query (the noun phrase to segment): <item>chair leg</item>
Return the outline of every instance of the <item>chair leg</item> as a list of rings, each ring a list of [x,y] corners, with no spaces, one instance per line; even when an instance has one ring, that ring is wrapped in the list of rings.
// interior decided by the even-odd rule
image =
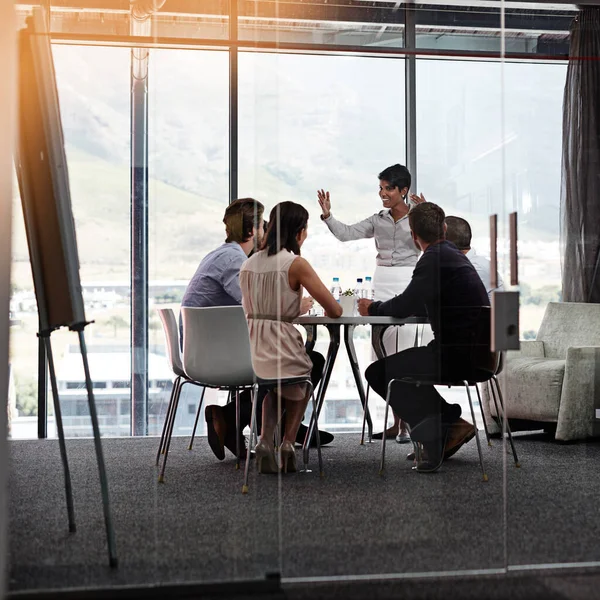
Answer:
[[[497,413],[500,417],[500,413],[498,403],[499,402],[502,412],[501,419],[506,421],[506,428],[515,464],[515,467],[520,468],[520,464],[514,444],[512,433],[506,416],[502,394],[497,378],[494,374],[490,382],[490,386]],[[493,384],[495,384],[498,395],[498,401],[497,400]]]
[[[257,392],[258,386],[253,386],[252,401],[251,420],[250,429],[250,441],[252,442],[254,436],[256,431],[256,416]],[[250,456],[251,446],[250,446],[247,453],[245,465],[244,476],[244,480],[242,488],[242,493],[247,495],[248,491],[248,482],[249,472]]]
[[[482,397],[479,388],[477,384],[475,384],[475,387],[477,394],[481,414],[488,446],[492,447],[492,444],[487,425],[483,408]]]
[[[364,411],[363,409],[362,431],[361,436],[360,445],[364,445],[365,428],[366,424],[366,419],[368,412],[368,403],[369,397],[370,385],[367,385],[365,400]],[[369,443],[372,443],[372,438],[371,433],[369,430]]]
[[[315,417],[315,426],[314,433],[317,445],[317,449],[319,469],[320,477],[324,477],[324,472],[321,449],[320,437],[320,433],[318,427],[318,422],[317,409],[316,398],[314,392],[314,388],[310,382],[308,384],[310,387],[310,394],[312,397],[313,413]]]
[[[385,429],[387,425],[387,421],[389,412],[389,406],[391,395],[391,388],[394,381],[397,381],[393,379],[389,381],[386,397],[386,403],[384,415],[384,433],[382,437],[381,452],[380,466],[379,471],[379,475],[383,475],[384,471],[385,457],[386,442]]]
[[[483,476],[483,481],[486,482],[488,481],[488,477],[485,471],[480,441],[475,418],[475,414],[471,395],[468,383],[467,381],[464,381],[465,388],[467,392],[473,424],[476,430],[476,434],[475,436],[477,444],[480,462],[481,467]]]
[[[173,402],[174,397],[180,381],[181,377],[182,376],[178,376],[174,381],[167,408],[164,422],[159,445],[156,457],[156,466],[158,466],[160,459],[160,455],[164,453],[165,440],[171,413]]]
[[[163,461],[158,480],[159,483],[163,483],[166,466],[174,425],[177,410],[182,388],[186,382],[184,379],[180,384],[174,397],[169,426],[166,435]]]
[[[202,390],[197,411],[194,424],[193,429],[188,447],[188,450],[192,451],[195,436],[197,428],[199,418],[203,404],[204,395],[207,388],[203,387],[202,386]]]
[[[238,388],[235,392],[236,412],[236,465],[235,467],[238,471],[240,467],[240,457],[241,453],[240,440],[240,393]]]
[[[169,432],[172,427],[174,416],[174,412],[175,400],[180,396],[181,390],[185,382],[185,380],[182,376],[179,380],[178,384],[173,396],[173,402],[172,400],[170,411],[168,415],[168,419],[165,424],[166,427],[165,436],[162,446],[161,454],[164,456],[166,451],[166,442],[169,436]]]

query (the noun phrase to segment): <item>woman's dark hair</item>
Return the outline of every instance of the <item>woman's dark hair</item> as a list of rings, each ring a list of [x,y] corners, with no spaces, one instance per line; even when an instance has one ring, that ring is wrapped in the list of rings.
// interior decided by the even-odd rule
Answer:
[[[410,228],[414,233],[424,241],[428,243],[432,243],[444,239],[444,232],[445,214],[442,208],[431,202],[425,202],[414,207],[408,214]]]
[[[227,208],[223,220],[226,227],[226,243],[232,242],[243,243],[249,240],[252,235],[253,229],[259,225],[264,213],[264,206],[259,202],[252,198],[244,198],[233,201]]]
[[[378,176],[379,179],[387,181],[392,185],[399,188],[399,190],[406,188],[410,189],[411,183],[411,174],[405,166],[399,164],[395,164],[383,170]]]
[[[302,206],[294,202],[286,201],[278,204],[273,208],[270,214],[268,227],[262,243],[261,250],[267,249],[267,256],[275,255],[283,249],[290,251],[297,255],[300,255],[300,248],[297,239],[297,235],[304,229],[306,229],[309,216],[308,211]]]
[[[465,219],[454,216],[447,216],[445,220],[447,226],[446,235],[446,240],[454,243],[459,250],[469,250],[471,247],[472,232],[469,224]]]

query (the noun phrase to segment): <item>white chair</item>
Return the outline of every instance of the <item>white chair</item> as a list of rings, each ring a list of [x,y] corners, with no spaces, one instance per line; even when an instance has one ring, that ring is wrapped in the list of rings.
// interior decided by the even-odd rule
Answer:
[[[180,353],[179,338],[179,330],[173,310],[168,308],[158,310],[165,334],[168,360],[175,377],[166,413],[159,446],[156,458],[156,463],[158,467],[161,454],[165,455],[159,476],[159,482],[163,482],[167,458],[179,400],[183,386],[188,383],[202,387],[201,394],[190,443],[188,449],[191,450],[204,397],[205,388],[187,376],[184,371]]]
[[[183,365],[186,375],[191,379],[207,387],[226,389],[236,392],[237,439],[239,444],[239,390],[243,388],[253,388],[252,398],[253,404],[250,439],[250,446],[256,433],[256,399],[259,386],[265,390],[293,384],[308,383],[313,401],[313,418],[316,418],[316,403],[312,389],[312,383],[309,376],[272,380],[261,379],[255,374],[252,363],[247,321],[241,306],[201,308],[182,307],[183,331]],[[250,450],[247,454],[242,492],[247,494]],[[319,434],[316,426],[316,435],[320,474],[323,470]],[[304,452],[306,466],[308,455]]]

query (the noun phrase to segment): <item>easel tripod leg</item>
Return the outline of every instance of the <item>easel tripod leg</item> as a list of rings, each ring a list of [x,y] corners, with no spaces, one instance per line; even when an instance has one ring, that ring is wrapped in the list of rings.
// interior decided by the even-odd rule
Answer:
[[[90,414],[92,424],[95,448],[98,466],[106,531],[110,566],[116,568],[118,564],[116,549],[114,529],[111,516],[108,485],[101,441],[97,414],[87,356],[87,353],[83,331],[81,329],[78,333],[84,369]]]
[[[60,452],[64,473],[66,500],[68,519],[68,528],[71,533],[76,531],[70,471],[67,456],[62,416],[55,370],[49,335],[49,334],[39,334],[43,339],[46,348],[51,384],[55,417],[57,428]]]

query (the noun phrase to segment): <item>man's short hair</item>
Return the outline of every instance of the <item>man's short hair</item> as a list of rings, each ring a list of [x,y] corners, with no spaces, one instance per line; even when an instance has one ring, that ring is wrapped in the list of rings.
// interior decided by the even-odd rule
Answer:
[[[411,230],[420,238],[427,243],[432,243],[444,239],[444,228],[445,214],[442,208],[431,202],[424,202],[414,207],[409,213],[409,222]]]
[[[446,219],[447,230],[446,231],[446,239],[451,242],[454,243],[459,250],[469,250],[471,247],[472,232],[469,224],[465,219],[454,216],[448,216]]]
[[[233,201],[227,208],[223,220],[226,227],[226,231],[227,235],[226,242],[232,242],[243,243],[247,241],[251,238],[254,228],[258,228],[264,212],[264,206],[258,201],[252,198],[243,198]]]
[[[379,179],[387,181],[392,185],[399,188],[399,190],[406,188],[410,189],[411,183],[411,174],[405,165],[395,164],[383,170],[378,176]]]

